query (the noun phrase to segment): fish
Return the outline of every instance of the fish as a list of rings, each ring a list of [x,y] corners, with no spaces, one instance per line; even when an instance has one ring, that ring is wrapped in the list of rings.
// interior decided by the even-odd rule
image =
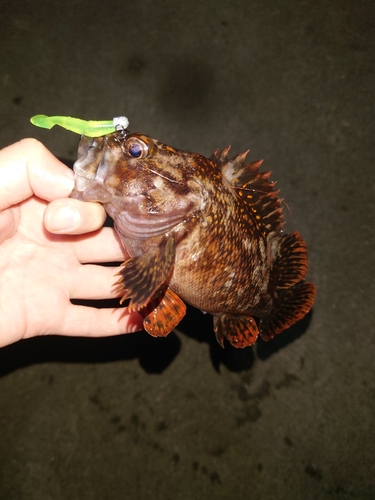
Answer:
[[[200,154],[176,149],[142,133],[132,133],[126,129],[98,137],[81,136],[77,159],[74,165],[75,183],[71,196],[80,200],[101,203],[114,222],[114,227],[129,257],[121,266],[116,284],[122,297],[120,302],[129,301],[127,306],[130,311],[137,311],[142,315],[144,329],[153,337],[165,337],[179,324],[186,312],[186,303],[213,316],[213,328],[218,342],[223,348],[226,341],[238,349],[253,345],[259,336],[266,342],[304,317],[312,308],[316,292],[315,284],[305,281],[308,270],[307,246],[299,232],[284,233],[283,201],[270,178],[271,172],[260,172],[262,160],[246,163],[249,150],[229,158],[230,146],[217,150],[208,158]]]

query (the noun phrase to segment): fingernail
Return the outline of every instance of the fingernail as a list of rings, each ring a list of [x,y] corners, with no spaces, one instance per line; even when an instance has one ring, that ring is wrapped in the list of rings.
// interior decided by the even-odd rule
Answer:
[[[48,212],[45,222],[47,229],[51,232],[55,233],[64,232],[68,232],[76,228],[80,220],[80,215],[78,211],[74,208],[66,206],[55,206],[52,210]]]

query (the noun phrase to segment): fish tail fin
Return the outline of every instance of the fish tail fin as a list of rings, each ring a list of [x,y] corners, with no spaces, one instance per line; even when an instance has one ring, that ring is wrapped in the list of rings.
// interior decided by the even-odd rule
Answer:
[[[308,268],[307,248],[305,243],[298,231],[293,233],[286,235],[280,241],[274,266],[274,270],[277,276],[276,287],[277,298],[275,299],[273,309],[267,318],[260,319],[260,335],[265,340],[269,340],[279,333],[288,328],[301,319],[309,312],[313,305],[316,293],[316,288],[314,284],[304,281]]]
[[[302,281],[284,292],[279,296],[274,308],[270,315],[266,318],[260,320],[260,335],[262,339],[267,341],[291,326],[295,323],[300,320],[309,312],[313,305],[316,292],[316,288],[314,284]]]

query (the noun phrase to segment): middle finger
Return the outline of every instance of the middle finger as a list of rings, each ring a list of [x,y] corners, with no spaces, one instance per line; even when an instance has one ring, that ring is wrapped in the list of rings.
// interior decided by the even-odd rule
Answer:
[[[119,278],[120,277],[114,275],[119,272],[120,267],[107,267],[98,265],[84,264],[76,269],[69,285],[70,298],[74,299],[95,300],[99,300],[120,297],[119,287],[115,285]]]

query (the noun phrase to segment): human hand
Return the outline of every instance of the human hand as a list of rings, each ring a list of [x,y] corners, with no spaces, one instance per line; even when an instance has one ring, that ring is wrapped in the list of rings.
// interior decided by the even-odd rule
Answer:
[[[25,139],[0,151],[0,347],[22,339],[44,334],[57,334],[73,336],[105,336],[132,332],[142,329],[142,318],[136,313],[129,313],[126,308],[99,309],[80,305],[73,305],[69,299],[81,299],[92,300],[118,297],[113,285],[118,268],[100,266],[94,263],[121,261],[127,257],[113,229],[102,227],[106,213],[100,204],[83,202],[68,198],[74,184],[72,171],[58,160],[39,142],[33,139]]]

